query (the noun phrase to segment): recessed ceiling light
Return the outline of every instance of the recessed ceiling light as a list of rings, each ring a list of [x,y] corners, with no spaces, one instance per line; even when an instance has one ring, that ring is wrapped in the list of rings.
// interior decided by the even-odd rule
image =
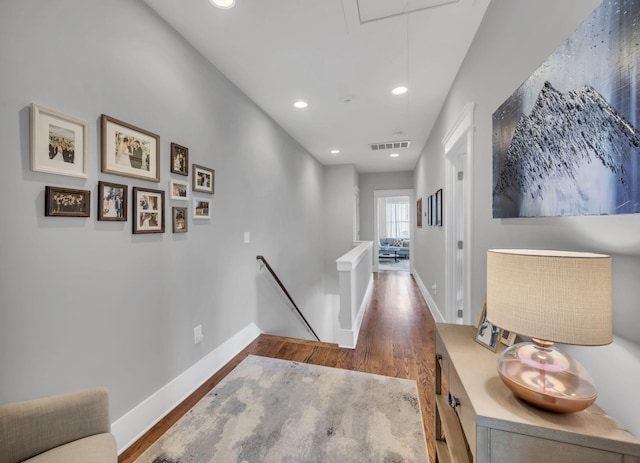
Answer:
[[[330,153],[336,155],[334,154],[339,154],[340,152],[340,150],[338,149],[332,149],[330,152]]]
[[[232,8],[235,4],[235,0],[208,0],[212,3],[211,4],[219,8],[223,9],[227,9]]]
[[[394,157],[399,157],[399,154],[397,153],[393,153],[389,155],[391,156],[389,157],[396,158]]]
[[[308,105],[309,104],[305,101],[301,100],[298,100],[294,102],[294,107],[301,109],[306,108]]]
[[[408,90],[408,88],[403,86],[398,86],[400,87],[397,87],[392,90],[392,94],[397,95],[401,95],[407,92]]]

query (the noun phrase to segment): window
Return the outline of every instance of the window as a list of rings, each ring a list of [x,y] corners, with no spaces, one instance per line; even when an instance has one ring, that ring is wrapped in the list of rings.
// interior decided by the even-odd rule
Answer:
[[[386,217],[386,236],[390,238],[396,238],[409,239],[410,235],[410,221],[409,223],[410,212],[409,197],[391,197],[386,199],[386,209],[385,213]]]

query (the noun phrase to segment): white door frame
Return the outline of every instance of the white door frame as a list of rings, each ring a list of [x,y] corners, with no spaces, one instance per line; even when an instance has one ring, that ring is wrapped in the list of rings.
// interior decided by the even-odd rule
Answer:
[[[411,234],[410,239],[409,262],[410,268],[410,272],[413,273],[413,249],[415,244],[416,222],[414,218],[416,213],[414,202],[414,189],[400,189],[398,190],[374,190],[374,224],[373,269],[374,273],[378,271],[379,238],[379,224],[378,203],[379,199],[390,197],[405,196],[409,197],[410,213],[409,217]]]
[[[457,120],[442,141],[445,154],[445,196],[446,206],[444,210],[449,212],[446,217],[445,224],[446,274],[446,297],[445,318],[448,323],[471,324],[470,296],[471,288],[472,223],[473,197],[472,173],[474,141],[474,113],[475,103],[469,102],[465,106]],[[463,251],[459,254],[458,241],[462,241]],[[462,181],[458,180],[458,171],[464,172]],[[456,307],[457,299],[461,299],[461,307]],[[462,310],[462,317],[457,312],[458,308]],[[458,290],[462,292],[461,296],[457,294]],[[457,281],[460,277],[463,281]],[[461,228],[459,222],[463,223]]]

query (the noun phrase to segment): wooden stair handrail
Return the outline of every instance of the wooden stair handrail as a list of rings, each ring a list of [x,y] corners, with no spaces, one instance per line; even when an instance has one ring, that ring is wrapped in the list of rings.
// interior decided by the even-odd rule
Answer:
[[[307,328],[313,335],[318,342],[320,339],[311,326],[298,307],[282,282],[264,257],[264,256],[259,255],[255,258],[261,261],[265,266],[280,288],[289,300],[305,324]]]

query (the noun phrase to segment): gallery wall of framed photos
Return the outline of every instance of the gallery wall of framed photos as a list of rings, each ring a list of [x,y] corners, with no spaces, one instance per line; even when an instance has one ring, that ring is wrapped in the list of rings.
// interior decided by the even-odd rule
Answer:
[[[184,233],[188,231],[189,209],[192,219],[211,219],[212,199],[204,197],[191,198],[188,179],[169,178],[167,196],[165,190],[99,180],[97,186],[97,221],[127,222],[131,210],[132,234],[165,233],[166,196],[172,202],[192,202],[192,208],[175,206],[171,208],[172,233]],[[31,171],[72,177],[89,178],[90,161],[88,127],[85,121],[33,103],[31,107]],[[161,152],[160,135],[102,113],[100,117],[100,172],[159,184],[161,179]],[[91,217],[91,190],[49,185],[45,187],[45,217]],[[198,164],[192,164],[192,191],[213,195],[215,190],[215,170]],[[169,152],[170,173],[189,177],[189,149],[172,141]]]

